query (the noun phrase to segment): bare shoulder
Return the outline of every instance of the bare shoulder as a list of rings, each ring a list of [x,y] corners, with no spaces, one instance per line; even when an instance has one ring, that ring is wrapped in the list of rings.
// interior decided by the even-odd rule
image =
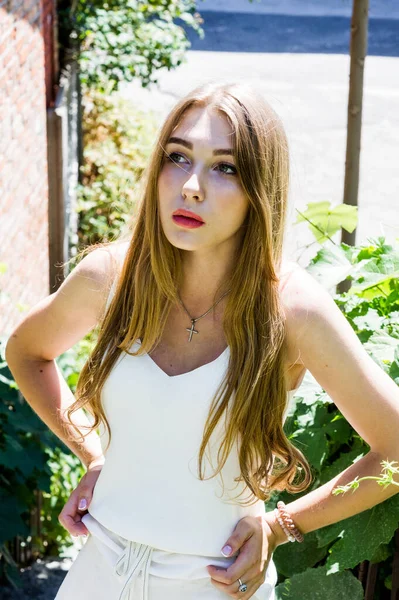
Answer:
[[[282,266],[280,277],[280,292],[282,301],[288,317],[297,318],[304,314],[308,313],[310,308],[318,305],[323,298],[332,298],[327,290],[304,268],[294,261],[286,261]]]
[[[121,269],[124,258],[128,248],[128,242],[114,242],[107,245],[96,247],[88,252],[81,261],[77,267],[81,270],[87,270],[92,271],[94,276],[96,276],[100,280],[106,279],[115,275],[117,270]]]
[[[75,277],[82,277],[92,282],[95,289],[105,302],[113,282],[121,271],[128,246],[127,242],[121,243],[116,242],[105,246],[97,247],[87,253],[75,268]]]
[[[113,283],[120,274],[128,247],[127,243],[114,242],[103,246],[95,247],[86,254],[61,285],[54,298],[54,302],[64,306],[64,310],[74,311],[76,320],[82,318],[86,315],[86,323],[92,322],[92,326],[96,326],[103,318],[109,293]]]
[[[14,331],[7,345],[8,353],[23,354],[37,359],[52,360],[70,348],[81,339],[101,321],[112,282],[122,266],[123,258],[127,248],[115,242],[109,245],[92,249],[83,257],[74,269],[70,272],[56,292],[44,298],[39,302],[27,313]]]
[[[290,260],[282,260],[279,274],[280,284],[280,290],[283,291],[283,290],[290,279],[293,273],[298,270],[304,270],[299,264],[294,261]]]
[[[326,289],[304,268],[294,261],[286,261],[282,266],[280,277],[280,296],[285,314],[286,322],[286,334],[290,357],[294,358],[295,362],[302,362],[300,358],[300,340],[314,315],[324,306],[333,302],[332,298]]]

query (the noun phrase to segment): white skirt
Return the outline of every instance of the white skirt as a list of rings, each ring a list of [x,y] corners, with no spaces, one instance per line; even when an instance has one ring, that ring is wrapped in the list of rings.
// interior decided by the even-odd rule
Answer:
[[[216,588],[211,582],[211,578],[206,568],[210,564],[227,568],[237,558],[212,557],[168,552],[143,544],[125,539],[103,525],[88,512],[81,518],[90,533],[59,589],[54,600],[112,600],[225,600],[231,596]],[[267,568],[265,581],[251,597],[255,600],[275,600],[274,588],[277,582],[277,572],[272,558]]]

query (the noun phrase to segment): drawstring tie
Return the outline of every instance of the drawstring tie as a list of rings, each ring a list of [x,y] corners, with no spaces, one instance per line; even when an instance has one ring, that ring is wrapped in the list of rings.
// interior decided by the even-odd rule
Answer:
[[[142,593],[139,600],[148,600],[148,590],[149,566],[151,561],[153,548],[145,544],[138,543],[127,539],[126,545],[115,566],[115,573],[120,576],[128,575],[118,600],[131,600],[131,586],[129,585],[132,579],[139,576],[143,571],[143,580]]]

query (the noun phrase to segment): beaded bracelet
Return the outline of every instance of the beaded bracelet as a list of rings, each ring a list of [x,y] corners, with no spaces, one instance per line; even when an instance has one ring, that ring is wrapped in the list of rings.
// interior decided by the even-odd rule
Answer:
[[[295,525],[290,515],[287,510],[284,502],[280,501],[277,503],[277,507],[274,512],[278,521],[280,525],[287,537],[290,542],[298,541],[299,542],[304,542],[304,536],[298,529]]]
[[[290,542],[294,542],[296,541],[295,537],[292,536],[287,528],[286,528],[284,523],[280,516],[280,514],[277,508],[275,508],[274,511],[274,513],[278,522],[280,526],[283,530],[287,538]]]

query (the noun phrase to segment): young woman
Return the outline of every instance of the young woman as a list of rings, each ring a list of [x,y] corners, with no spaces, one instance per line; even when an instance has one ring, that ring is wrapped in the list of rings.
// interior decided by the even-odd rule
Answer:
[[[332,496],[332,489],[364,475],[379,475],[381,459],[398,460],[399,388],[369,356],[328,292],[303,269],[282,259],[289,179],[289,153],[283,125],[271,107],[248,85],[207,83],[191,92],[174,107],[161,128],[145,175],[141,200],[128,237],[93,250],[82,259],[56,293],[42,300],[13,332],[7,346],[7,360],[25,398],[48,425],[86,465],[87,471],[60,514],[59,520],[72,535],[89,535],[57,593],[56,600],[172,600],[273,599],[277,575],[272,556],[277,545],[291,541],[301,542],[306,533],[361,512],[398,492],[394,486],[384,489],[367,480],[354,494]],[[305,491],[312,479],[306,459],[287,439],[282,428],[289,402],[300,383],[307,368],[370,447],[369,453],[331,481],[281,508],[265,513],[265,502],[272,490]],[[75,399],[58,372],[54,359],[98,325],[99,339],[80,376]],[[82,408],[88,409],[93,418],[90,423]]]

